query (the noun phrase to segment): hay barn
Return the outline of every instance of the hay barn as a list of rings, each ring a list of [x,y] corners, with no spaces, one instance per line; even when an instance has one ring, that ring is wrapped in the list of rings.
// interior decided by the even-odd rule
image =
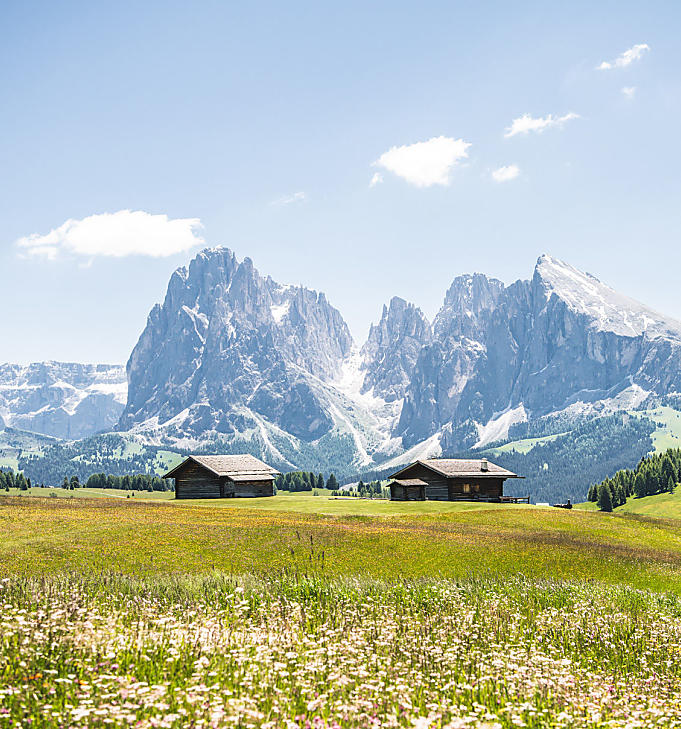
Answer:
[[[516,497],[504,497],[503,492],[504,480],[511,478],[520,478],[516,474],[484,459],[430,459],[417,461],[393,474],[389,485],[392,500],[431,500],[450,501],[459,500],[510,501],[527,500]]]
[[[164,478],[175,478],[175,499],[204,498],[241,498],[274,496],[274,478],[280,473],[262,461],[249,454],[243,455],[209,455],[205,456],[191,455],[177,466],[165,474]]]

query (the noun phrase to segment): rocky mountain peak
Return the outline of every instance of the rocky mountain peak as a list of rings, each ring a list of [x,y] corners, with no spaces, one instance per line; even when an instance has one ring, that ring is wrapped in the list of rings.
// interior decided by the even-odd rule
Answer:
[[[504,285],[501,281],[479,273],[457,276],[453,281],[445,296],[444,302],[434,321],[433,328],[436,336],[473,336],[479,328],[481,322],[496,306],[504,290]]]
[[[422,347],[430,341],[432,335],[430,323],[419,308],[399,297],[393,297],[386,308],[385,304],[379,322],[372,325],[366,342],[362,348],[361,353],[365,375],[362,391],[367,392],[373,388],[374,394],[389,402],[402,398],[410,380],[416,360]]]
[[[252,423],[261,417],[304,440],[319,437],[331,427],[331,421],[316,398],[310,378],[328,381],[336,377],[353,344],[347,325],[322,294],[301,287],[280,285],[270,278],[261,276],[249,257],[240,262],[228,248],[211,248],[200,252],[188,266],[173,273],[163,305],[154,307],[128,363],[129,396],[119,427],[127,429],[152,420],[159,424],[174,420],[176,432],[195,435],[234,429],[234,423],[245,411],[253,414]]]

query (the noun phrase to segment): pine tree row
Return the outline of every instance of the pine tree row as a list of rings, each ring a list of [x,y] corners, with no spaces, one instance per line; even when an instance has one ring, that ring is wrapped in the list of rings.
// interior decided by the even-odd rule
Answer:
[[[610,511],[626,502],[627,498],[632,496],[641,497],[653,495],[666,492],[673,493],[676,486],[681,479],[681,449],[668,449],[664,453],[650,455],[641,459],[635,469],[627,469],[618,471],[611,477],[598,484],[594,484],[590,487],[587,499],[592,502],[596,502],[601,510]]]

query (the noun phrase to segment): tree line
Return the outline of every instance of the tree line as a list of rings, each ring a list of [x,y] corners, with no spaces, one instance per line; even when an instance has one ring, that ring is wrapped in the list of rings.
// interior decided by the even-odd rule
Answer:
[[[666,492],[673,493],[676,486],[681,479],[681,449],[667,449],[664,453],[650,455],[641,459],[634,469],[623,469],[618,471],[611,477],[591,486],[588,493],[588,500],[596,503],[602,511],[610,512],[615,508],[626,503],[628,497],[635,496],[639,498]]]
[[[146,492],[158,491],[162,492],[174,490],[173,479],[164,479],[160,477],[146,474],[140,474],[119,476],[102,473],[97,473],[89,476],[86,483],[86,488],[112,489],[116,489],[128,491],[148,491]]]
[[[390,490],[386,487],[382,487],[381,480],[376,480],[366,483],[360,479],[358,483],[352,488],[344,490],[336,490],[332,491],[332,496],[346,495],[355,496],[362,498],[390,498]]]
[[[15,473],[12,469],[2,469],[0,472],[0,490],[8,491],[12,488],[23,490],[29,490],[32,486],[31,479],[26,477],[22,472]],[[40,487],[44,487],[41,483]]]
[[[85,484],[81,483],[78,475],[74,474],[70,477],[65,476],[61,483],[61,488],[65,490],[73,490],[81,487],[103,489],[115,489],[129,491],[174,491],[173,479],[163,479],[159,477],[142,474],[119,476],[109,474],[99,473],[90,475]],[[8,491],[12,489],[19,489],[25,491],[32,487],[31,478],[24,475],[21,471],[16,473],[11,469],[1,469],[0,474],[0,490]],[[41,488],[46,488],[44,484],[32,484]]]
[[[333,473],[326,479],[322,473],[315,474],[313,471],[293,471],[279,475],[275,480],[276,489],[291,492],[311,491],[315,489],[326,489],[334,490],[338,488],[338,481]]]

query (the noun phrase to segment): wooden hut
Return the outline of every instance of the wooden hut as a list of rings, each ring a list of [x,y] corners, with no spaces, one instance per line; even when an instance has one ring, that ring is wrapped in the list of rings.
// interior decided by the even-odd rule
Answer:
[[[390,478],[391,500],[431,500],[452,501],[456,500],[517,501],[516,497],[503,497],[503,482],[509,478],[520,478],[515,474],[483,458],[481,459],[433,459],[419,460],[395,473]]]
[[[164,478],[175,478],[175,499],[199,498],[222,498],[274,496],[274,478],[279,472],[260,460],[249,454],[243,455],[210,455],[204,456],[192,455],[165,474]]]

